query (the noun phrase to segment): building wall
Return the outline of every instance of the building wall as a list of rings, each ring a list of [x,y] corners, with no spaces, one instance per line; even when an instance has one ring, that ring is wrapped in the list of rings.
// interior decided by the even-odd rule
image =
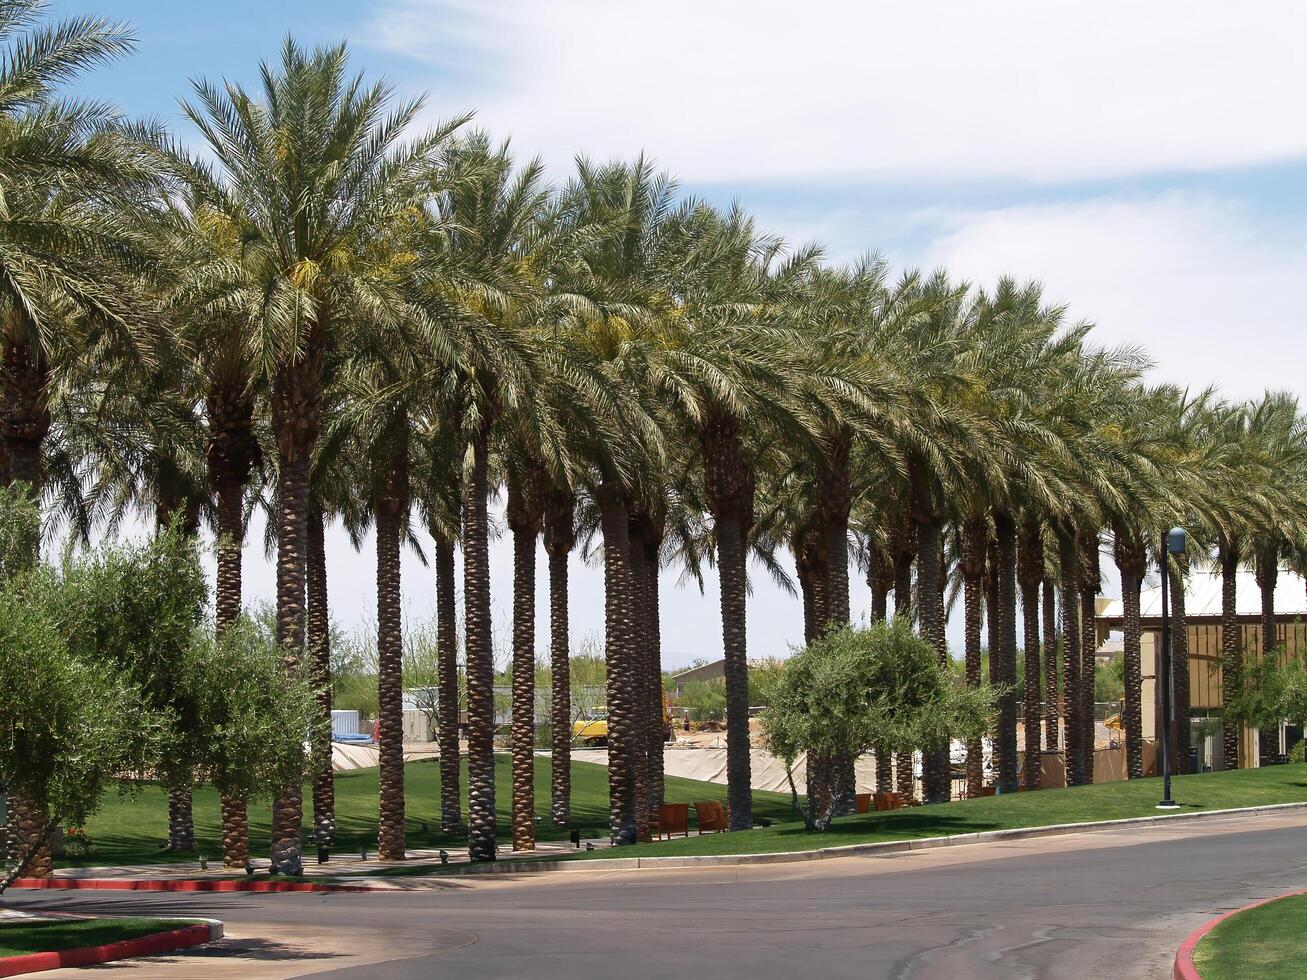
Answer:
[[[1191,710],[1197,712],[1216,710],[1222,706],[1222,631],[1219,623],[1203,622],[1188,624],[1190,696]],[[1307,652],[1307,623],[1297,621],[1277,623],[1277,646],[1289,656]],[[1262,630],[1259,623],[1240,623],[1242,647],[1246,655],[1259,656],[1262,648]],[[1155,651],[1160,630],[1145,630],[1144,642]],[[1144,659],[1146,674],[1156,672],[1148,666],[1153,659],[1146,653]]]

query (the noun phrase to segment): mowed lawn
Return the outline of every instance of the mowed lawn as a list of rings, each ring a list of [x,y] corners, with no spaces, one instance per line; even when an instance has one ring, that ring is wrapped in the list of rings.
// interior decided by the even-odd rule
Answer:
[[[1232,916],[1216,926],[1198,944],[1194,953],[1194,964],[1204,980],[1298,980],[1307,975],[1307,951],[1303,944],[1303,926],[1307,918],[1307,895],[1284,898]]]
[[[782,823],[744,833],[715,834],[622,848],[621,856],[675,856],[701,854],[768,853],[1039,826],[1159,815],[1155,807],[1161,793],[1161,779],[1152,778],[1065,789],[1028,792],[838,818],[825,833],[810,833],[789,814]],[[1180,813],[1307,801],[1307,765],[1291,765],[1173,777],[1173,796],[1181,805]],[[578,857],[614,856],[609,850]]]
[[[159,849],[167,838],[167,802],[163,790],[150,785],[132,796],[109,796],[85,828],[96,849],[90,857],[59,859],[59,866],[130,864],[196,860],[192,855],[171,855]],[[366,842],[370,856],[375,855],[378,806],[378,769],[372,768],[336,773],[337,854],[358,856],[360,845]],[[408,763],[405,768],[406,828],[409,849],[464,848],[467,840],[440,832],[440,784],[438,760]],[[572,824],[585,838],[608,836],[608,777],[606,767],[578,762],[572,765]],[[221,857],[218,795],[209,787],[197,787],[194,793],[194,818],[199,852],[215,861]],[[554,829],[550,820],[550,759],[535,757],[537,840],[566,839],[569,831]],[[508,755],[496,755],[496,805],[501,843],[510,843],[511,774]],[[726,800],[726,786],[669,776],[666,781],[667,800]],[[264,799],[249,805],[252,856],[266,859],[271,805]],[[794,820],[787,795],[755,793],[755,815],[774,821]],[[311,828],[311,789],[305,786],[305,833]],[[461,782],[464,818],[467,805],[467,776],[465,765]],[[312,846],[306,846],[305,863],[313,862]]]
[[[623,848],[620,856],[638,856],[783,852],[852,844],[1155,815],[1162,782],[1155,778],[1066,789],[1029,792],[840,818],[825,833],[807,833],[783,794],[754,793],[755,819],[771,824],[743,833],[698,835]],[[166,801],[161,789],[150,787],[130,798],[111,798],[88,823],[87,830],[97,849],[90,858],[65,859],[64,864],[123,864],[195,859],[164,854],[159,848],[166,837]],[[1173,793],[1183,813],[1307,801],[1307,765],[1292,765],[1174,777]],[[337,774],[338,853],[357,853],[361,842],[375,853],[378,777],[376,768]],[[439,831],[439,770],[436,761],[411,763],[405,768],[409,848],[462,848],[466,841]],[[607,836],[607,771],[601,766],[573,763],[573,824],[586,838]],[[203,786],[194,793],[196,830],[201,852],[215,859],[220,855],[217,796]],[[566,838],[568,832],[549,825],[549,759],[536,757],[537,837],[541,840]],[[725,800],[726,786],[671,777],[667,778],[667,801]],[[508,818],[510,775],[507,755],[497,757],[497,807],[502,842],[511,840]],[[266,800],[250,807],[253,854],[266,856],[269,810]],[[574,855],[582,859],[615,856],[614,850],[604,847]],[[310,819],[310,795],[306,787],[306,833]]]
[[[98,918],[83,920],[43,919],[22,919],[0,922],[0,958],[40,952],[50,952],[109,944],[153,934],[170,931],[194,924],[194,920],[176,920],[137,918]]]

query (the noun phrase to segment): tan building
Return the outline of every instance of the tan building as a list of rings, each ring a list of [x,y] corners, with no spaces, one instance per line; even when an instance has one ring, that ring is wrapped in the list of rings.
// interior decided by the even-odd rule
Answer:
[[[1221,742],[1214,723],[1222,706],[1221,629],[1222,582],[1219,570],[1193,570],[1186,580],[1185,599],[1189,657],[1189,697],[1194,736],[1190,741],[1199,748],[1199,765],[1221,768]],[[1160,736],[1160,694],[1157,681],[1161,623],[1161,593],[1160,587],[1144,590],[1141,595],[1143,702],[1143,728],[1147,739]],[[1282,568],[1278,575],[1275,599],[1277,646],[1291,655],[1307,651],[1307,588],[1302,577]],[[1251,571],[1239,571],[1236,583],[1236,614],[1244,656],[1259,656],[1262,649],[1261,592]],[[1101,649],[1111,649],[1111,632],[1123,629],[1121,600],[1101,602],[1096,621]],[[1279,731],[1262,732],[1260,754],[1268,757],[1284,752],[1302,733],[1281,726]],[[1252,730],[1245,730],[1242,754],[1246,765],[1258,765],[1257,736]]]

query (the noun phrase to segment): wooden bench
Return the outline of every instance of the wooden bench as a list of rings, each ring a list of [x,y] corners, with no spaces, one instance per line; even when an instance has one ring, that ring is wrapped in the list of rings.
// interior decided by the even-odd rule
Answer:
[[[688,838],[688,825],[690,804],[686,803],[662,803],[658,818],[658,835],[660,839],[664,837],[668,839],[678,834]]]
[[[717,801],[705,801],[693,803],[700,836],[706,832],[723,832],[729,829],[727,813],[722,803]]]

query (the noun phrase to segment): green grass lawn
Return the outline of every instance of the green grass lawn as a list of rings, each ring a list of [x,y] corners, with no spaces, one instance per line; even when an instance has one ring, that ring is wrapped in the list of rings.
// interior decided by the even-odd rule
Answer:
[[[840,818],[824,833],[809,833],[788,814],[781,823],[743,833],[715,834],[623,848],[620,856],[641,856],[783,852],[853,844],[1155,815],[1162,784],[1159,779],[1144,779],[1066,789],[1029,792]],[[1173,777],[1173,795],[1185,812],[1307,801],[1307,765],[1291,765]],[[598,850],[588,857],[616,856],[612,850]]]
[[[194,862],[194,856],[169,855],[158,848],[167,838],[167,798],[159,787],[148,786],[132,797],[107,797],[100,811],[87,820],[86,831],[96,850],[88,857],[59,859],[59,866]],[[357,854],[363,841],[375,855],[378,801],[378,770],[374,768],[336,773],[337,854]],[[409,763],[405,771],[407,841],[409,848],[466,848],[466,837],[451,837],[440,832],[440,784],[438,760]],[[579,761],[573,764],[572,824],[586,837],[600,837],[608,834],[608,796],[607,769]],[[194,794],[194,818],[199,852],[218,862],[221,856],[218,794],[209,787],[198,787]],[[554,830],[550,821],[550,759],[537,756],[535,769],[536,813],[545,821],[537,826],[538,840],[567,839],[568,830]],[[668,776],[665,787],[668,800],[726,800],[726,786]],[[496,756],[496,803],[501,841],[511,841],[509,817],[511,778],[508,755]],[[249,805],[252,855],[266,858],[271,807],[264,801]],[[774,821],[794,819],[786,796],[759,792],[755,796],[755,815]],[[311,827],[311,791],[305,787],[305,831]],[[466,767],[462,779],[464,815],[467,807]],[[306,864],[314,859],[306,852]]]
[[[99,918],[83,920],[42,919],[23,919],[0,922],[0,958],[40,952],[49,952],[108,944],[152,934],[169,931],[194,924],[193,920],[179,920],[136,918]]]
[[[622,848],[621,856],[638,856],[775,852],[1056,824],[1156,815],[1161,781],[1148,779],[1059,790],[1047,790],[841,818],[825,833],[811,834],[797,821],[785,795],[755,792],[754,817],[772,824],[746,833],[715,834]],[[195,859],[164,854],[158,848],[166,836],[166,800],[161,790],[151,786],[132,798],[111,798],[86,828],[97,852],[88,858],[64,860],[64,864],[126,864]],[[1174,795],[1185,812],[1307,801],[1307,766],[1293,765],[1174,777]],[[378,770],[369,769],[337,774],[338,854],[356,853],[362,840],[375,852]],[[439,767],[433,760],[406,766],[408,840],[410,848],[464,848],[466,839],[449,837],[439,831]],[[605,768],[586,763],[573,764],[573,823],[586,838],[607,835],[607,776]],[[195,795],[195,821],[200,850],[216,860],[220,853],[217,797],[209,788],[199,788]],[[666,797],[669,801],[725,800],[726,786],[668,777]],[[546,821],[538,826],[538,839],[564,839],[567,833],[549,826],[549,759],[536,758],[537,813]],[[510,776],[507,756],[497,759],[497,807],[502,841],[510,839],[508,816]],[[253,854],[266,854],[269,813],[266,803],[250,809]],[[612,849],[600,848],[577,858],[617,856]]]
[[[1199,942],[1194,953],[1194,964],[1204,980],[1298,980],[1307,974],[1307,954],[1302,941],[1303,922],[1307,920],[1307,896],[1292,896],[1237,914],[1220,923]]]

